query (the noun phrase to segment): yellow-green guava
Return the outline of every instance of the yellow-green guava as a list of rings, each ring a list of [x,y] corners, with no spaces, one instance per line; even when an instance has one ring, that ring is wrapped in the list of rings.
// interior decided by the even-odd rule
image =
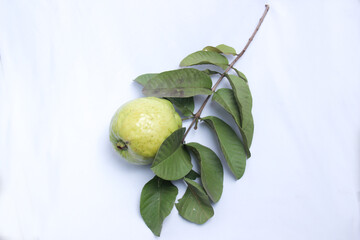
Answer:
[[[167,100],[153,97],[145,97],[143,98],[139,98],[126,103],[118,109],[111,120],[110,129],[110,140],[112,143],[115,150],[128,161],[135,164],[142,165],[151,164],[160,146],[169,135],[176,130],[182,127],[182,122],[180,116],[175,110],[171,102]]]

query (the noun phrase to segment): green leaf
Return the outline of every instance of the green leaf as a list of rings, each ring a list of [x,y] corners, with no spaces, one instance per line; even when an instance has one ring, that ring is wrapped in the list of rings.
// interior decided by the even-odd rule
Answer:
[[[221,53],[226,54],[235,55],[237,54],[235,49],[231,47],[224,44],[221,44],[215,47],[211,46],[204,47],[203,51],[207,51]]]
[[[165,98],[170,101],[171,101],[184,116],[191,116],[194,110],[194,101],[193,97],[189,97],[187,98]],[[144,86],[146,85],[148,81],[158,75],[157,73],[151,73],[147,74],[144,74],[137,77],[134,81],[135,81]]]
[[[245,150],[247,154],[248,157],[252,156],[251,155],[249,148],[248,143],[246,139],[245,133],[241,126],[241,118],[239,109],[234,93],[232,89],[225,88],[221,88],[214,93],[212,99],[225,109],[232,116],[236,123],[239,129],[244,141]]]
[[[155,235],[159,237],[162,228],[162,224],[164,220],[170,213],[174,205],[176,197],[178,193],[178,188],[169,181],[164,180],[156,176],[147,183],[146,183],[142,190],[141,194],[140,203],[140,212],[143,219],[146,224]]]
[[[194,99],[193,97],[189,97],[187,98],[167,98],[168,100],[172,102],[181,113],[185,116],[189,116],[193,115],[194,109]]]
[[[155,157],[151,167],[152,171],[158,176],[163,179],[168,180],[176,180],[182,178],[192,170],[191,158],[188,152],[182,143],[182,139],[186,128],[180,128],[172,133],[161,145]]]
[[[215,47],[211,46],[207,46],[203,48],[203,51],[207,51],[221,53],[223,52],[219,49]]]
[[[206,51],[198,51],[196,52],[191,54],[186,57],[181,61],[180,65],[181,67],[197,65],[208,64],[212,64],[220,67],[224,69],[226,69],[228,65],[228,61],[226,57],[216,52]]]
[[[224,44],[221,44],[215,47],[220,50],[222,53],[226,54],[235,55],[237,54],[235,49],[231,47]]]
[[[206,193],[202,187],[197,183],[192,180],[185,178],[186,183],[188,184],[188,188],[183,196],[175,205],[181,216],[186,219],[192,222],[199,224],[203,224],[214,215],[214,211],[212,207],[209,199]]]
[[[202,119],[215,131],[218,138],[219,143],[227,163],[229,167],[236,179],[240,179],[243,175],[245,170],[246,162],[246,153],[243,145],[241,141],[237,136],[233,129],[226,123],[220,119],[213,116],[209,116]]]
[[[174,104],[181,113],[185,116],[191,116],[194,110],[194,101],[193,97],[190,97],[186,98],[165,98]],[[159,75],[155,73],[152,73],[148,74],[144,74],[137,77],[134,81],[135,81],[144,86],[146,85],[149,80],[157,75]]]
[[[195,179],[200,177],[200,174],[199,174],[193,170],[192,170],[184,177],[187,178],[188,178],[192,180],[196,180]]]
[[[213,100],[223,107],[225,110],[231,114],[238,126],[241,126],[240,112],[238,108],[236,100],[232,89],[225,88],[221,88],[216,91],[213,95],[212,100]]]
[[[155,76],[159,74],[155,73],[149,73],[147,74],[143,74],[137,77],[134,81],[135,81],[144,86],[145,86],[148,81]]]
[[[236,73],[238,76],[238,77],[242,78],[245,82],[249,82],[248,81],[245,75],[237,69],[233,67],[232,68]]]
[[[213,202],[218,202],[222,194],[223,188],[223,168],[220,160],[216,154],[210,149],[198,143],[193,142],[186,145],[194,154],[200,163],[201,173],[201,180],[202,184],[208,195]]]
[[[197,95],[208,95],[212,94],[211,88],[212,84],[211,78],[206,74],[196,69],[190,68],[181,69],[163,72],[158,74],[149,80],[144,87],[143,94],[147,96],[164,97],[174,97],[178,98],[189,97]]]
[[[253,117],[251,112],[252,108],[252,98],[250,90],[248,84],[241,78],[235,75],[226,75],[229,81],[234,92],[234,95],[239,108],[241,119],[241,127],[244,140],[247,142],[247,146],[250,148],[252,142],[254,127]]]

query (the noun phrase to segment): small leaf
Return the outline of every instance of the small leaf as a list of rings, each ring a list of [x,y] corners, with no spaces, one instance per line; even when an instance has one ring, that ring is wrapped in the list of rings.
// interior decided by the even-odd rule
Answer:
[[[233,48],[229,46],[222,44],[215,47],[211,46],[204,47],[203,51],[208,51],[220,53],[234,55],[236,55],[236,50]]]
[[[221,88],[214,93],[212,99],[225,109],[228,113],[230,113],[233,118],[235,121],[239,129],[244,141],[244,146],[247,154],[249,158],[251,155],[249,148],[248,143],[246,139],[245,133],[241,126],[241,118],[239,108],[232,89],[222,88]]]
[[[220,160],[216,154],[210,149],[200,144],[194,142],[186,144],[186,145],[194,154],[200,163],[201,173],[201,180],[202,184],[208,195],[213,202],[218,202],[222,194],[223,188],[223,168]]]
[[[147,74],[143,74],[137,77],[134,81],[135,81],[144,86],[145,86],[148,81],[152,78],[158,74],[156,73],[149,73]]]
[[[161,145],[155,157],[151,167],[152,171],[158,176],[163,179],[168,180],[176,180],[182,178],[189,173],[192,168],[191,159],[189,154],[185,148],[182,143],[182,139],[186,128],[180,128],[172,133]]]
[[[245,170],[246,162],[246,153],[243,145],[241,141],[237,136],[233,129],[226,123],[220,119],[213,116],[209,116],[202,119],[215,131],[218,138],[219,143],[227,163],[230,169],[236,178],[236,179],[240,179],[243,175]]]
[[[250,90],[248,84],[241,78],[237,76],[233,75],[226,75],[229,80],[229,81],[234,92],[234,95],[238,105],[240,113],[241,119],[241,130],[242,128],[244,134],[243,137],[245,141],[246,141],[249,148],[250,148],[252,141],[254,129],[254,125],[252,113],[251,114],[252,106],[252,98]]]
[[[188,184],[188,188],[182,198],[178,200],[178,203],[174,204],[182,217],[192,222],[199,224],[203,224],[214,215],[214,211],[211,205],[210,201],[203,188],[197,183],[192,180],[185,178],[186,183]]]
[[[200,174],[199,174],[193,170],[192,170],[184,177],[187,178],[188,178],[192,180],[196,180],[195,179],[200,177]]]
[[[190,68],[181,69],[163,72],[155,76],[148,81],[145,86],[143,90],[143,94],[147,96],[164,97],[174,97],[178,98],[189,97],[197,95],[208,95],[212,94],[211,88],[212,84],[211,78],[206,74],[196,69]]]
[[[140,212],[143,219],[146,224],[155,235],[159,237],[162,228],[162,224],[164,220],[170,213],[174,205],[176,197],[178,193],[178,188],[169,181],[164,180],[156,176],[147,183],[146,183],[142,190],[141,194],[140,203]]]
[[[235,49],[231,47],[224,44],[222,44],[215,47],[220,50],[222,53],[226,54],[235,55],[237,54]]]
[[[211,46],[205,46],[207,47],[203,48],[203,51],[209,51],[214,52],[221,53],[223,52],[219,49],[215,47]]]
[[[245,82],[249,82],[248,81],[245,75],[237,69],[233,67],[232,68],[236,73],[238,76],[238,77],[242,78]]]
[[[189,116],[193,115],[194,109],[194,99],[193,97],[189,97],[187,98],[167,98],[168,100],[172,102],[181,113],[185,116]]]
[[[224,69],[226,69],[228,65],[228,61],[227,58],[220,54],[216,52],[206,51],[198,51],[196,52],[191,54],[186,57],[181,61],[180,65],[181,67],[197,65],[208,64],[212,64],[220,67]]]

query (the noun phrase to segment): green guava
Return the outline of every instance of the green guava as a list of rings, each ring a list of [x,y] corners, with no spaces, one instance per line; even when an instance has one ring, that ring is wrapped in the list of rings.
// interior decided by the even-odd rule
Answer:
[[[143,97],[126,103],[118,109],[111,120],[110,129],[110,140],[112,143],[115,150],[130,163],[141,165],[151,164],[160,146],[169,135],[176,130],[182,127],[182,122],[180,116],[175,110],[171,102],[167,100],[153,97]]]

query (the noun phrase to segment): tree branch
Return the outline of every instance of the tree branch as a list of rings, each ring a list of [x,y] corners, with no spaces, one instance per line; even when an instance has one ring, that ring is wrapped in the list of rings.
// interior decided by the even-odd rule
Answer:
[[[264,12],[257,25],[255,29],[244,48],[243,49],[231,63],[225,71],[221,75],[217,81],[212,88],[212,92],[215,92],[216,89],[224,77],[235,64],[243,55],[253,40],[261,25],[266,15],[269,10],[269,4],[268,6],[266,3]],[[192,128],[194,124],[198,121],[205,106],[209,100],[211,96],[212,95],[208,95],[199,109],[195,115],[190,125],[187,129],[183,137],[182,141],[183,143],[185,139],[189,132]]]

